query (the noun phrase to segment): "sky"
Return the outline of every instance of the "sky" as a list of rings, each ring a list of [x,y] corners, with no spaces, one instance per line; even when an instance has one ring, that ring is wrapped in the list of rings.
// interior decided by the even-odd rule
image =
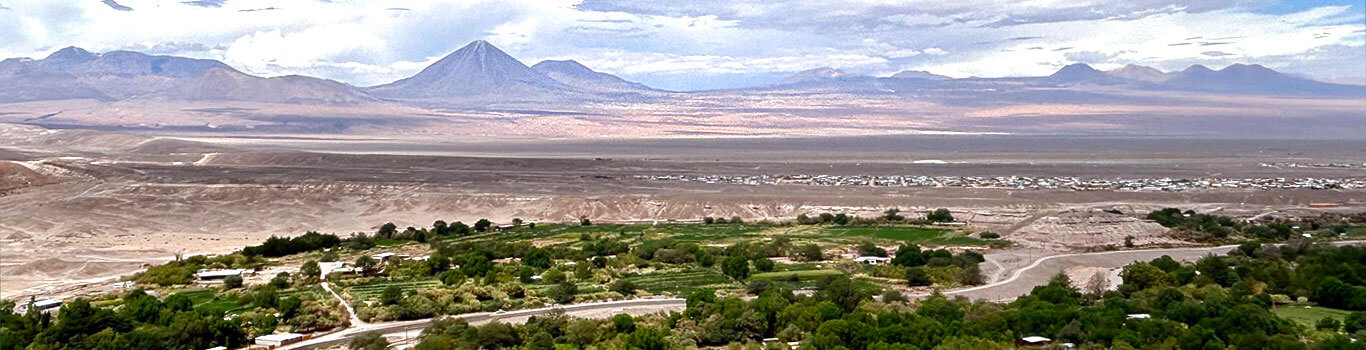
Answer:
[[[1070,63],[1086,63],[1105,70],[1138,63],[1171,72],[1197,63],[1217,68],[1234,63],[1261,64],[1281,71],[1324,80],[1348,79],[1366,81],[1366,8],[1360,0],[955,0],[828,0],[806,1],[742,0],[501,0],[488,1],[396,0],[0,0],[0,57],[42,57],[67,45],[98,52],[121,50],[221,60],[245,72],[267,76],[302,74],[338,80],[359,86],[378,85],[409,76],[471,41],[485,39],[529,65],[548,59],[572,59],[598,70],[667,90],[699,90],[761,85],[805,69],[834,67],[856,74],[883,76],[909,69],[957,77],[1045,76]]]

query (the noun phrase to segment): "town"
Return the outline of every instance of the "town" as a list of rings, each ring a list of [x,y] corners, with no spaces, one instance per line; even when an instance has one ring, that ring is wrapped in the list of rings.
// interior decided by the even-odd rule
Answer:
[[[698,182],[707,184],[762,185],[781,185],[788,184],[826,186],[930,187],[995,188],[1025,190],[1119,191],[1159,191],[1174,192],[1196,190],[1242,189],[1247,190],[1298,189],[1324,190],[1335,189],[1357,189],[1366,188],[1366,177],[1342,178],[1201,178],[1197,179],[1171,178],[1091,179],[1057,176],[1049,177],[1015,176],[982,177],[976,176],[932,176],[900,175],[881,176],[861,175],[818,175],[796,174],[792,175],[751,175],[735,176],[713,175],[639,175],[634,178],[658,181]]]

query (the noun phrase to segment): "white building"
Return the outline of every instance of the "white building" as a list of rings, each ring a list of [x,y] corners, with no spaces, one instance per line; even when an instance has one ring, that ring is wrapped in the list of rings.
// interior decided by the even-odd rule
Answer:
[[[221,280],[231,276],[241,276],[249,271],[245,269],[235,269],[213,270],[203,269],[198,271],[197,275],[200,280]]]
[[[303,335],[294,333],[278,333],[276,334],[271,334],[262,336],[255,338],[255,344],[265,346],[276,347],[295,343],[303,340]]]
[[[860,256],[856,258],[855,257],[854,261],[862,264],[873,265],[880,265],[888,263],[893,259],[887,257],[867,256]]]

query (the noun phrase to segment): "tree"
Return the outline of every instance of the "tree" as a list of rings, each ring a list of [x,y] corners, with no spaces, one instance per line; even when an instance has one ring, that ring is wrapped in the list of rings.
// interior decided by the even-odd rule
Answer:
[[[464,283],[467,278],[462,271],[458,270],[447,270],[449,271],[444,271],[439,274],[438,273],[438,277],[444,285],[451,286],[458,286]]]
[[[309,260],[304,263],[300,268],[299,272],[302,277],[306,280],[312,282],[316,281],[323,276],[321,276],[321,270],[318,262],[314,260]]]
[[[527,349],[532,350],[553,350],[555,346],[553,337],[548,332],[541,330],[532,335],[527,342]]]
[[[624,279],[618,279],[613,282],[610,288],[611,291],[621,294],[625,296],[631,296],[635,295],[636,291],[636,286],[631,281]]]
[[[1334,318],[1330,317],[1325,317],[1317,321],[1315,328],[1321,330],[1325,330],[1333,332],[1337,331],[1341,326],[1341,322]]]
[[[664,350],[668,348],[668,344],[665,338],[667,334],[663,331],[657,330],[653,328],[638,328],[626,337],[625,345],[627,349],[636,350]]]
[[[906,271],[906,278],[910,286],[928,286],[932,284],[932,281],[926,268],[922,266],[923,267],[912,267]]]
[[[589,345],[597,342],[601,335],[601,330],[599,326],[599,321],[587,319],[575,319],[567,324],[565,328],[565,335],[568,341],[580,349],[584,349]]]
[[[580,217],[580,225],[583,226],[588,226],[592,225],[591,221],[586,215]]]
[[[633,317],[627,314],[619,314],[612,317],[611,320],[614,330],[619,333],[630,333],[634,331],[636,327]]]
[[[542,275],[542,280],[547,283],[560,283],[566,281],[567,278],[565,273],[556,268],[552,268],[545,271]]]
[[[749,277],[750,273],[748,260],[743,257],[737,256],[730,256],[722,261],[722,271],[725,275],[742,282]]]
[[[754,262],[755,267],[758,271],[765,272],[770,272],[774,270],[775,264],[773,260],[766,258],[755,259]]]
[[[715,218],[708,216],[703,218],[703,223],[706,225],[710,225],[715,223]]]
[[[896,252],[896,255],[891,262],[894,265],[910,267],[922,266],[928,263],[928,259],[923,253],[920,247],[914,244],[901,245]]]
[[[450,228],[446,222],[442,220],[437,220],[433,222],[431,233],[441,236],[450,235]]]
[[[487,232],[492,224],[489,220],[485,219],[479,219],[473,226],[473,231],[482,233]]]
[[[376,261],[371,257],[367,255],[359,256],[353,264],[364,274],[369,274],[376,265]]]
[[[270,281],[270,285],[278,289],[287,289],[290,285],[290,274],[287,272],[281,272],[275,277]]]
[[[974,286],[983,284],[985,281],[978,264],[974,263],[975,264],[970,264],[963,267],[959,275],[959,282],[964,285]]]
[[[1130,285],[1135,291],[1147,289],[1153,287],[1167,286],[1170,278],[1166,273],[1150,264],[1143,262],[1137,262],[1124,267],[1121,273],[1121,277],[1124,284]]]
[[[890,208],[885,211],[883,217],[886,221],[895,222],[899,222],[905,220],[904,216],[899,215],[899,209],[895,208]]]
[[[889,289],[884,292],[882,296],[881,301],[889,303],[903,303],[909,300],[899,291],[895,289]]]
[[[403,296],[403,290],[399,287],[394,285],[390,285],[383,289],[379,297],[381,303],[385,305],[393,305],[399,303]]]
[[[1131,248],[1135,247],[1134,241],[1134,237],[1132,236],[1126,236],[1124,239],[1124,246],[1127,248]]]
[[[224,280],[224,287],[227,289],[234,289],[239,288],[243,286],[243,278],[239,275],[229,275]]]
[[[932,222],[953,222],[954,218],[949,210],[944,208],[939,208],[930,213],[926,217],[926,219]]]
[[[1366,312],[1353,312],[1346,317],[1343,323],[1343,329],[1350,334],[1354,334],[1362,330],[1366,330]]]
[[[376,233],[376,235],[381,237],[388,238],[392,238],[397,231],[397,226],[391,222],[387,222],[380,227]]]
[[[372,331],[368,332],[362,333],[353,338],[348,347],[350,350],[381,350],[388,349],[390,345],[388,341],[378,331]]]
[[[843,213],[839,213],[841,214],[834,215],[831,221],[838,225],[844,226],[848,224],[850,220],[849,216]]]
[[[552,287],[547,291],[548,294],[556,303],[565,304],[573,302],[578,291],[577,287],[574,283],[565,281]]]
[[[542,248],[532,247],[526,251],[522,259],[522,263],[528,266],[540,268],[549,268],[552,262],[550,252]]]
[[[522,267],[518,273],[518,278],[520,282],[525,284],[529,284],[534,282],[534,271],[529,267]]]
[[[1096,272],[1091,276],[1086,285],[1086,292],[1091,295],[1097,297],[1101,296],[1109,287],[1110,282],[1105,272]]]
[[[467,235],[471,232],[471,228],[466,224],[457,220],[456,222],[450,225],[449,232],[452,234],[459,236],[463,236]]]
[[[828,301],[834,304],[846,312],[852,311],[858,307],[862,300],[868,298],[867,294],[857,286],[853,282],[847,275],[836,275],[824,277],[816,283],[817,291],[815,297],[819,300]]]
[[[865,256],[886,257],[888,254],[886,250],[882,248],[871,242],[865,241],[859,245],[859,251],[860,255]]]
[[[820,247],[814,244],[807,244],[797,247],[797,255],[804,260],[809,261],[822,261],[824,256]]]

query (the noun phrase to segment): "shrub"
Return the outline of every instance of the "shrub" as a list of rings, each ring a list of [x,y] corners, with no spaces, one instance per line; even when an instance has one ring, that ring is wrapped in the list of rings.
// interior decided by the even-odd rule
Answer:
[[[766,258],[755,259],[754,262],[755,267],[758,271],[765,272],[769,272],[774,270],[775,264],[773,260]]]
[[[547,291],[548,295],[557,303],[566,304],[574,301],[575,297],[578,292],[577,286],[570,282],[563,282],[552,287]]]
[[[614,281],[610,287],[611,291],[621,294],[625,296],[631,296],[635,295],[636,291],[636,286],[631,281],[624,279],[618,279]]]
[[[228,289],[234,289],[239,288],[243,286],[243,279],[241,276],[233,275],[234,276],[229,276],[224,279],[224,287]]]

